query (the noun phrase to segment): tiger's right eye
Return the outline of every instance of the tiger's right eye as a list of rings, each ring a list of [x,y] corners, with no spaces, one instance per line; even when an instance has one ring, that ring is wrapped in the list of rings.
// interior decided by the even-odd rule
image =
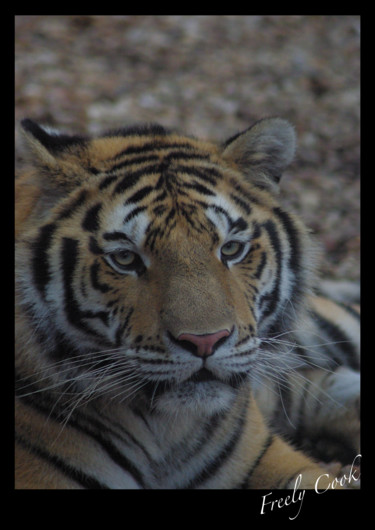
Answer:
[[[234,239],[223,244],[220,250],[220,257],[223,264],[229,267],[238,263],[242,261],[247,254],[250,248],[250,242],[245,240],[245,242]]]
[[[244,247],[244,244],[238,241],[229,241],[229,242],[223,245],[221,249],[221,253],[224,258],[227,259],[232,259],[238,256],[242,251]]]

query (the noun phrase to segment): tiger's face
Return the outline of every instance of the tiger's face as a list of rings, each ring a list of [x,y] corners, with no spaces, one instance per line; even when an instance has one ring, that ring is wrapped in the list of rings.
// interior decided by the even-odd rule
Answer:
[[[79,391],[124,400],[139,399],[160,411],[174,412],[178,408],[211,413],[230,406],[238,390],[267,358],[265,345],[285,328],[296,311],[307,280],[305,276],[308,236],[299,221],[281,209],[272,188],[294,153],[294,133],[286,122],[277,119],[260,122],[222,147],[165,131],[159,127],[120,131],[92,140],[58,135],[27,121],[24,125],[37,158],[37,174],[44,183],[30,225],[21,238],[19,271],[22,301],[42,345],[46,362],[58,368],[60,378],[71,381]],[[271,359],[274,366],[282,361]]]

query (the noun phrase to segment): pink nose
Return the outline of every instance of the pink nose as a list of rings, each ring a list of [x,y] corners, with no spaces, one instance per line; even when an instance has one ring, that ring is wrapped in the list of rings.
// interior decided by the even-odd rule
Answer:
[[[214,347],[217,342],[221,339],[230,335],[230,332],[227,330],[221,330],[214,333],[209,334],[199,335],[184,333],[178,336],[177,341],[186,341],[191,343],[196,346],[196,350],[194,354],[201,357],[208,357],[214,353]]]

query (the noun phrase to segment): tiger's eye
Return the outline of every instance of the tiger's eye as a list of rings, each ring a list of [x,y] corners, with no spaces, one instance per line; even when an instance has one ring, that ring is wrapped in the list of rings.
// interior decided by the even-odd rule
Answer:
[[[135,262],[136,258],[136,254],[131,251],[123,250],[111,254],[111,257],[114,263],[121,267],[130,267]]]
[[[243,248],[243,244],[241,242],[235,241],[231,241],[227,243],[221,248],[221,251],[222,255],[226,258],[232,258],[236,256],[241,252]]]

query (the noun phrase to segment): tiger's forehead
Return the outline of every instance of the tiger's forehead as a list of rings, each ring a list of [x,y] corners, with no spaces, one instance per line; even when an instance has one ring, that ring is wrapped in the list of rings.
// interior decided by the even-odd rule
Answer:
[[[156,238],[168,237],[174,229],[183,229],[190,234],[210,233],[217,232],[223,237],[238,220],[249,214],[250,208],[246,199],[246,191],[235,189],[240,187],[239,182],[233,180],[233,170],[220,156],[219,149],[214,144],[175,134],[131,136],[125,138],[102,138],[93,140],[91,163],[100,174],[98,184],[99,191],[105,199],[106,214],[103,220],[105,231],[123,231],[131,236],[138,246],[142,241],[152,246]]]
[[[218,147],[211,142],[199,140],[194,138],[180,135],[163,130],[163,134],[140,134],[141,130],[137,130],[137,134],[106,136],[92,139],[87,146],[89,153],[91,164],[99,170],[109,172],[117,171],[127,167],[129,168],[133,165],[145,164],[168,163],[174,160],[185,161],[208,159],[218,153]]]
[[[151,189],[146,185],[140,188],[135,193],[142,195],[141,199],[136,201],[117,196],[117,200],[106,204],[104,208],[102,220],[102,227],[105,234],[123,234],[137,247],[147,246],[152,250],[158,240],[173,240],[178,234],[205,240],[209,239],[214,244],[220,240],[224,240],[229,234],[247,231],[249,225],[242,211],[230,198],[218,193],[202,197],[190,193],[188,197],[184,192],[167,194],[163,199],[155,200],[159,193],[155,188]]]
[[[120,195],[129,202],[140,202],[148,193],[154,190],[158,192],[153,197],[154,202],[163,202],[169,197],[186,203],[191,202],[204,201],[219,194],[229,197],[243,211],[248,214],[250,209],[249,203],[256,202],[260,191],[253,188],[232,160],[227,160],[222,154],[222,148],[214,143],[176,134],[163,130],[163,134],[140,134],[137,128],[137,134],[132,135],[103,137],[92,140],[88,146],[89,170],[99,177],[99,192],[109,189],[112,197]]]

